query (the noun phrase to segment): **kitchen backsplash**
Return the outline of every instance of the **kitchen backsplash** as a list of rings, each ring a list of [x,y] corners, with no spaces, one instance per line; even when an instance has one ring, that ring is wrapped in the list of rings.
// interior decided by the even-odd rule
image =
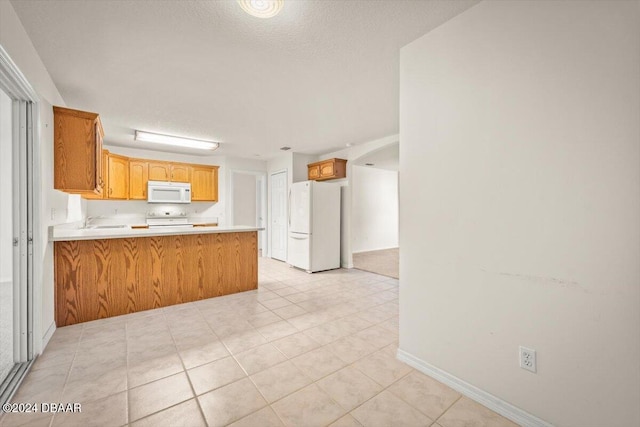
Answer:
[[[87,220],[93,223],[110,223],[135,224],[144,223],[148,213],[152,211],[159,212],[164,210],[186,212],[186,216],[200,222],[218,222],[219,225],[225,225],[224,214],[224,209],[218,205],[220,204],[199,202],[186,205],[174,205],[150,204],[145,201],[122,201],[103,200],[99,201],[87,201],[87,206],[86,210]]]

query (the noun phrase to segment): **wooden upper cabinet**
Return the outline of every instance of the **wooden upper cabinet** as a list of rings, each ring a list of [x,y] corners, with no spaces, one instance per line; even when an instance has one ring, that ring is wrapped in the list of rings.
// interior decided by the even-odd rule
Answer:
[[[101,165],[102,177],[104,184],[101,189],[99,193],[81,193],[82,198],[89,199],[106,199],[108,190],[107,186],[108,180],[108,150],[103,149],[101,157]]]
[[[103,128],[98,114],[54,106],[54,188],[71,193],[93,193],[100,196],[104,183],[102,161]]]
[[[206,166],[194,165],[191,169],[191,193],[192,201],[218,201],[218,166]]]
[[[346,178],[346,166],[347,160],[335,158],[309,164],[308,167],[308,180],[325,180],[342,178]]]
[[[108,184],[107,199],[129,199],[129,158],[109,153],[108,156]]]
[[[317,180],[320,176],[320,165],[315,164],[317,165],[308,165],[308,179],[311,180]]]
[[[154,161],[148,163],[148,179],[152,181],[170,181],[170,173],[171,167],[168,162],[162,162]]]
[[[130,159],[129,162],[129,199],[140,200],[147,200],[147,183],[149,179],[148,174],[148,162],[144,160]]]
[[[191,166],[187,164],[170,164],[170,181],[177,182],[190,182],[190,178]]]

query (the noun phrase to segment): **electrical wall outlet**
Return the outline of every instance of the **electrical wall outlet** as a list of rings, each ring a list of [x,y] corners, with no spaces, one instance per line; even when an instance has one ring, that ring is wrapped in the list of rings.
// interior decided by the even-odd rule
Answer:
[[[535,373],[537,372],[536,361],[536,350],[532,349],[521,346],[519,348],[519,359],[520,367],[531,372]]]

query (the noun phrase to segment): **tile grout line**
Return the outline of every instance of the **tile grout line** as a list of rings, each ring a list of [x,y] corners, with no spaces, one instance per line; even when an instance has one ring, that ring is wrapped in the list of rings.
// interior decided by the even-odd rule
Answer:
[[[79,348],[81,342],[85,332],[86,325],[82,325],[79,338],[77,343],[75,347],[74,355],[67,371],[60,396],[60,401],[64,395],[70,375],[74,367]],[[53,427],[54,420],[57,413],[54,413],[49,422],[49,427]]]
[[[464,397],[463,395],[459,393],[461,395],[456,399],[455,399],[453,403],[446,408],[434,421],[434,424],[439,422],[439,421],[454,405]],[[442,426],[445,427],[447,426]]]
[[[183,371],[188,381],[194,397],[195,402],[206,425],[208,425],[208,422],[203,410],[190,377],[182,356],[179,350],[170,327],[169,332],[176,348],[176,351],[183,367]],[[196,305],[195,307],[197,311],[203,319],[213,334],[217,339],[221,341],[217,334],[213,330],[209,324],[203,314],[199,307]],[[177,404],[184,403],[181,402]],[[224,346],[224,343],[221,344]],[[165,320],[166,322],[166,315]]]

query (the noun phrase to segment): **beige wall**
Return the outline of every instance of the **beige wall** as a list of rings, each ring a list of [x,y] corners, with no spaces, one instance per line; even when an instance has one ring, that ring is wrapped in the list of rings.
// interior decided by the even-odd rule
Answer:
[[[638,2],[590,1],[485,1],[401,49],[400,146],[400,277],[400,349],[420,361],[442,370],[557,426],[640,426],[640,23]],[[518,345],[531,347],[538,351],[538,374],[518,368]]]

